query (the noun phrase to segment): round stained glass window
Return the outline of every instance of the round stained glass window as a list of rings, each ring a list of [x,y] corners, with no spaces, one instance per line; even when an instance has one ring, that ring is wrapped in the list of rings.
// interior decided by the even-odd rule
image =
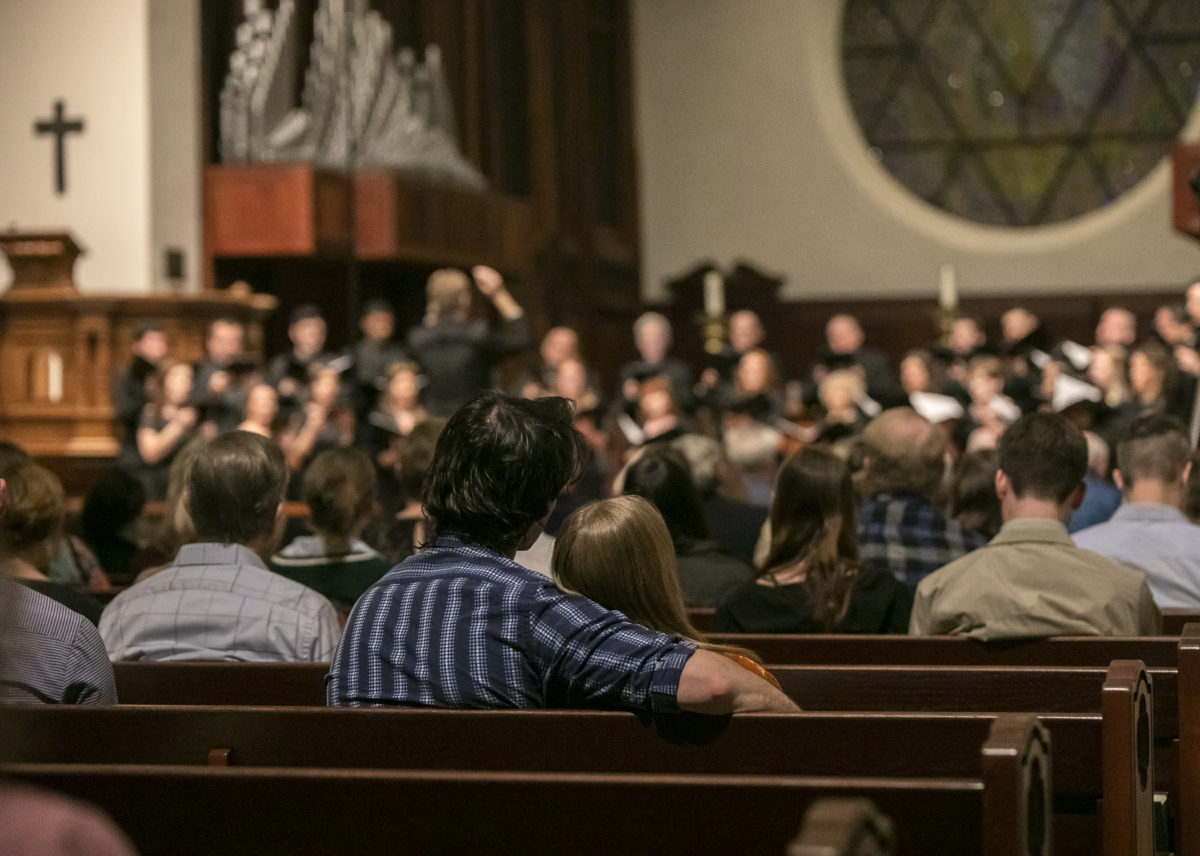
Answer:
[[[1200,8],[1196,0],[846,0],[843,27],[843,71],[851,106],[874,157],[894,178],[932,205],[963,218],[991,225],[1022,227],[1062,222],[1107,205],[1142,180],[1167,152],[1192,111],[1200,84]]]

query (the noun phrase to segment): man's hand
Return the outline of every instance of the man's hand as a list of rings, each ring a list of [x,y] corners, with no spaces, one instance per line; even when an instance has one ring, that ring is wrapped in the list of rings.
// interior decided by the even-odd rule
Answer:
[[[682,672],[677,693],[677,703],[681,709],[699,713],[718,715],[733,713],[758,711],[773,712],[792,712],[801,710],[796,703],[763,679],[738,665],[728,658],[708,650],[699,649],[689,658]]]
[[[505,287],[502,275],[492,267],[482,265],[478,265],[472,268],[472,275],[480,292],[491,300]]]

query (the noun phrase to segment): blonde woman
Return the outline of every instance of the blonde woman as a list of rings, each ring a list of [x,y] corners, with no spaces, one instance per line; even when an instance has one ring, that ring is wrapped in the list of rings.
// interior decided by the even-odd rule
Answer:
[[[677,576],[672,538],[662,517],[653,504],[642,497],[629,495],[591,502],[567,517],[556,538],[551,564],[554,579],[562,589],[583,595],[607,608],[621,612],[635,622],[661,632],[680,636],[695,642],[698,646],[724,655],[778,687],[778,683],[747,648],[709,644],[688,620]]]

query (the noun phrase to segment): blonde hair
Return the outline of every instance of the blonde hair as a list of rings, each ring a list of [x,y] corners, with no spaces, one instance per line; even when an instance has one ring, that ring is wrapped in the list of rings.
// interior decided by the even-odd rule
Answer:
[[[435,271],[429,276],[426,287],[428,304],[442,314],[449,314],[455,311],[463,295],[470,293],[470,281],[465,273],[460,270],[452,268],[444,268]]]
[[[552,575],[560,587],[569,592],[583,595],[609,609],[619,611],[635,622],[664,633],[682,636],[709,650],[744,656],[761,663],[756,655],[741,647],[711,644],[692,625],[688,619],[677,574],[673,542],[662,516],[651,502],[639,496],[627,495],[587,503],[567,518],[556,537],[551,564]]]

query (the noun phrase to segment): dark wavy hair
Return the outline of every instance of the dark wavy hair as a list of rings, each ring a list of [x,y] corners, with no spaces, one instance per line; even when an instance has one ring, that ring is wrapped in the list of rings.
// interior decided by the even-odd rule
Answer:
[[[441,535],[454,535],[467,542],[506,554],[514,551],[531,525],[546,516],[552,502],[579,474],[585,447],[584,437],[574,428],[572,402],[558,396],[529,401],[493,391],[477,396],[453,414],[440,435],[425,482],[424,503],[428,520],[426,545]]]

